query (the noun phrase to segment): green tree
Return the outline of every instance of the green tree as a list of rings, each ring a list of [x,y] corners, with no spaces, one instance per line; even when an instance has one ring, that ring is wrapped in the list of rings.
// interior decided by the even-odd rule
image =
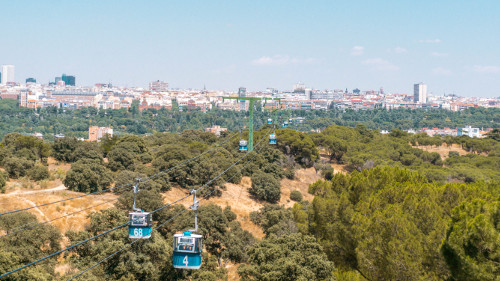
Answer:
[[[290,193],[290,199],[294,201],[301,202],[303,198],[303,197],[300,191],[296,190],[295,190]]]
[[[52,154],[56,160],[67,162],[72,162],[74,161],[74,157],[75,155],[73,154],[77,147],[79,143],[77,139],[74,137],[63,137],[65,138],[56,139],[52,146]]]
[[[18,233],[14,233],[0,239],[0,272],[4,273],[56,252],[61,249],[62,238],[58,229],[54,226],[45,224]],[[50,259],[44,262],[9,275],[5,280],[55,280],[56,276],[54,269],[56,263],[56,259]],[[0,232],[6,233],[10,233],[28,224],[30,225],[38,223],[35,215],[27,212],[18,212],[18,213],[0,216]]]
[[[76,162],[72,164],[71,169],[67,173],[66,177],[63,182],[66,187],[71,190],[82,192],[89,193],[95,192],[107,188],[112,182],[112,175],[99,161],[87,159],[83,159]]]
[[[248,251],[248,264],[238,266],[238,273],[241,277],[241,280],[260,280],[264,281],[281,280],[336,280],[332,275],[334,268],[333,263],[329,261],[314,237],[309,236],[305,236],[299,233],[289,235],[285,235],[280,237],[272,236],[249,248]]]
[[[452,275],[453,280],[498,280],[500,273],[500,201],[489,201],[476,199],[471,202],[465,202],[453,209],[452,216],[452,223],[449,228],[446,237],[442,245],[441,250]]]
[[[281,183],[277,179],[270,175],[259,171],[255,173],[251,176],[252,185],[249,189],[249,193],[259,200],[263,200],[271,203],[275,203],[279,201],[281,197]]]
[[[46,166],[40,165],[35,165],[35,166],[30,169],[29,169],[27,173],[31,180],[38,181],[42,180],[47,179],[50,177],[49,169]]]
[[[3,164],[3,166],[8,173],[9,177],[14,178],[18,178],[27,175],[29,169],[30,169],[34,166],[34,162],[30,160],[28,160],[24,158],[20,158],[13,156],[4,159]]]

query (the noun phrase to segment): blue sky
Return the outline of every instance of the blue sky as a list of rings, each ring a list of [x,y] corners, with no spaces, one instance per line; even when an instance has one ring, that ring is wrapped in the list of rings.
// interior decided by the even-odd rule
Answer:
[[[426,82],[429,91],[437,95],[452,93],[462,96],[500,97],[500,1],[331,1],[255,1],[105,1],[54,1],[0,0],[0,27],[0,64],[14,64],[16,68],[16,80],[21,83],[27,77],[34,77],[43,84],[64,73],[76,75],[78,85],[92,85],[98,82],[111,82],[115,85],[146,87],[149,81],[165,80],[173,87],[234,90],[241,86],[255,91],[271,87],[284,90],[291,89],[293,84],[300,81],[315,89],[380,89],[394,93],[411,93],[413,83]]]

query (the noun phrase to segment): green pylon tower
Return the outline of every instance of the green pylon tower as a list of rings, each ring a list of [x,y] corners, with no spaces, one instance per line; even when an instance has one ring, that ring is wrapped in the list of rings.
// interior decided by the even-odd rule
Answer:
[[[269,98],[261,97],[263,98],[255,97],[223,97],[223,102],[227,99],[233,99],[243,101],[241,100],[248,101],[249,101],[249,132],[248,147],[248,151],[252,151],[253,149],[253,117],[254,105],[255,101],[264,101],[264,106],[267,100],[277,100],[281,106],[281,102],[279,98]]]

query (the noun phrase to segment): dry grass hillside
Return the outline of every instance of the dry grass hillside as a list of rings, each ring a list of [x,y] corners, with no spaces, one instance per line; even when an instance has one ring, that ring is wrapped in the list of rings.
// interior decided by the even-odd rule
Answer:
[[[443,160],[447,159],[450,151],[454,151],[458,152],[461,156],[468,154],[469,153],[460,146],[462,145],[457,144],[453,144],[449,146],[445,144],[444,144],[440,146],[415,146],[413,147],[418,148],[428,152],[438,152]]]
[[[233,212],[237,213],[238,219],[242,225],[242,228],[250,232],[258,238],[262,238],[264,235],[261,228],[252,223],[249,216],[251,212],[259,210],[264,204],[264,202],[253,199],[247,189],[251,187],[251,181],[249,177],[243,177],[241,184],[236,184],[226,183],[226,188],[222,193],[222,197],[213,197],[208,200],[201,201],[200,205],[206,204],[210,202],[218,205],[222,207],[230,206]],[[302,194],[305,200],[311,201],[313,197],[307,192],[309,185],[322,177],[317,175],[314,168],[307,169],[300,169],[296,170],[296,177],[294,180],[284,179],[281,182],[281,199],[279,203],[288,207],[292,207],[295,202],[289,199],[290,193],[294,190],[299,190]],[[175,187],[164,194],[164,203],[171,202],[187,194],[187,190]],[[190,198],[181,202],[186,208],[192,204],[192,199]]]
[[[69,191],[65,188],[60,179],[71,167],[67,164],[60,164],[50,159],[49,166],[52,175],[57,174],[62,176],[48,181],[43,184],[27,184],[22,180],[12,180],[8,183],[7,194],[0,194],[0,212],[30,207],[81,195],[82,193]],[[89,222],[87,215],[92,212],[113,207],[118,197],[113,194],[105,193],[98,195],[94,195],[28,210],[36,215],[39,221],[47,221],[85,209],[83,212],[50,222],[64,233],[69,230],[82,231]],[[248,194],[248,189],[251,185],[250,177],[243,177],[241,184],[226,184],[221,197],[214,197],[200,202],[200,206],[210,202],[223,207],[229,206],[237,215],[237,220],[241,223],[242,228],[252,233],[255,237],[262,239],[264,234],[261,228],[250,221],[250,213],[263,207],[264,202],[255,200]],[[311,201],[314,197],[307,192],[310,184],[321,178],[316,172],[314,168],[296,169],[296,176],[294,180],[285,179],[281,180],[281,199],[279,203],[287,207],[292,207],[295,202],[290,200],[289,196],[292,191],[297,190],[301,192],[305,200]],[[164,202],[168,203],[186,195],[188,190],[176,187],[169,191],[164,193]],[[238,264],[229,263],[225,266],[228,270],[228,280],[240,280],[237,271]],[[57,272],[64,273],[72,269],[66,264],[62,264],[57,267]],[[179,203],[187,207],[192,204],[192,198],[190,197]],[[62,246],[67,246],[69,240],[65,239]]]
[[[47,221],[85,209],[87,209],[79,213],[51,222],[64,233],[69,230],[82,231],[88,222],[87,215],[92,212],[112,207],[118,197],[114,194],[104,193],[67,201],[29,210],[36,215],[39,221]],[[0,194],[0,212],[30,207],[81,195],[82,193],[70,191],[65,188],[60,179],[54,179],[47,184],[50,188],[42,189],[39,184],[28,187],[22,184],[22,180],[10,180],[6,194]],[[215,197],[200,202],[201,205],[211,202],[223,207],[229,206],[238,216],[243,228],[247,230],[257,237],[261,239],[264,235],[261,229],[250,221],[249,216],[251,212],[259,210],[265,203],[253,199],[248,192],[251,182],[250,177],[243,177],[241,184],[226,184],[221,197]],[[313,196],[307,192],[309,184],[321,179],[314,168],[296,169],[296,178],[292,180],[282,179],[282,195],[279,203],[287,207],[292,207],[294,202],[289,199],[290,193],[295,190],[300,190],[305,200],[312,200]],[[187,190],[175,187],[164,194],[164,202],[169,203],[187,194]],[[69,165],[62,165],[55,163],[49,163],[50,171],[69,170]],[[187,207],[192,204],[193,199],[189,198],[179,203]]]

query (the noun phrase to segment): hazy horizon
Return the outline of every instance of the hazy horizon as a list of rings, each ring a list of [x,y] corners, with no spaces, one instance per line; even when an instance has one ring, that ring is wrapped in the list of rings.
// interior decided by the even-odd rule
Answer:
[[[146,87],[150,81],[159,80],[168,81],[171,88],[182,88],[235,90],[242,85],[252,92],[270,87],[286,90],[299,81],[314,89],[346,89],[377,90],[382,86],[385,92],[412,94],[414,83],[425,82],[433,95],[454,94],[459,96],[500,97],[500,36],[499,1],[478,1],[463,3],[449,0],[436,2],[432,1],[355,1],[347,3],[343,1],[241,1],[235,2],[213,1],[190,1],[176,2],[154,1],[141,2],[129,1],[2,1],[3,14],[0,21],[4,27],[0,47],[0,65],[9,64],[15,65],[15,81],[22,82],[29,77],[35,77],[39,83],[47,83],[63,73],[76,76],[77,85],[86,86],[110,82],[114,85]]]

